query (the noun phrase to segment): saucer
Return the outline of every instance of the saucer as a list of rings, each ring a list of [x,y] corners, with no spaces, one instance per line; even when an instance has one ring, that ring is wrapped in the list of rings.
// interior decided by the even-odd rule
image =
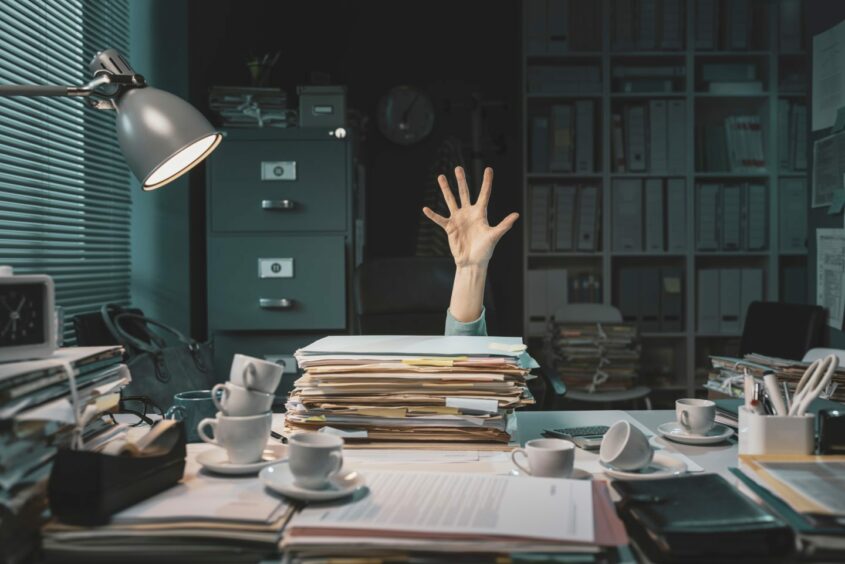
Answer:
[[[234,464],[229,461],[225,449],[221,448],[215,448],[203,451],[196,458],[197,462],[207,470],[214,473],[232,475],[241,475],[256,474],[263,468],[271,464],[279,462],[287,457],[287,446],[279,444],[268,444],[262,454],[262,459],[256,462],[243,464]]]
[[[349,496],[364,486],[364,478],[358,471],[343,468],[340,472],[330,479],[327,487],[319,490],[308,489],[296,485],[287,460],[260,470],[259,477],[266,487],[288,497],[303,501],[325,501]]]
[[[659,452],[655,452],[652,462],[649,466],[638,471],[624,471],[611,468],[600,461],[606,475],[621,480],[643,480],[675,477],[686,473],[687,467],[685,463],[669,455]]]
[[[580,469],[576,467],[567,479],[582,480],[592,479],[592,474],[586,470]],[[508,475],[522,477],[531,477],[530,475],[515,468],[510,471]]]
[[[710,430],[703,434],[693,434],[686,431],[676,420],[661,424],[657,428],[658,433],[667,439],[680,443],[692,445],[707,445],[722,442],[733,435],[733,431],[731,428],[721,424],[716,424]]]

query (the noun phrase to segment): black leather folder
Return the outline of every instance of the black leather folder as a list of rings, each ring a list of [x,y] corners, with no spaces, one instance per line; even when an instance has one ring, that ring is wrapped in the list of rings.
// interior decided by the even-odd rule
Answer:
[[[611,484],[621,497],[618,511],[634,541],[650,560],[657,562],[773,562],[788,557],[794,550],[794,533],[785,523],[746,497],[718,474],[700,474],[680,478],[635,481],[616,481]]]

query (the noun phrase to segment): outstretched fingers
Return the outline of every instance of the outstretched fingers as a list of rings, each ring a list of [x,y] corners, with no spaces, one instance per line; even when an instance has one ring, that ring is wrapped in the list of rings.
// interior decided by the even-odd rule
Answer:
[[[443,174],[439,175],[437,180],[443,194],[443,196],[451,215],[458,209],[458,206],[453,193],[446,177]]]
[[[455,175],[457,180],[461,205],[462,207],[471,205],[470,195],[465,173],[462,167],[459,166],[455,168]]]
[[[493,168],[487,167],[484,171],[483,180],[478,199],[475,205],[481,205],[485,210],[488,205],[491,193],[493,180]]]
[[[446,218],[438,214],[432,210],[428,207],[424,207],[423,212],[430,220],[437,224],[441,227],[445,229],[448,222]]]
[[[497,225],[492,229],[495,235],[497,240],[501,238],[506,232],[510,230],[519,217],[519,213],[513,212],[506,217]]]

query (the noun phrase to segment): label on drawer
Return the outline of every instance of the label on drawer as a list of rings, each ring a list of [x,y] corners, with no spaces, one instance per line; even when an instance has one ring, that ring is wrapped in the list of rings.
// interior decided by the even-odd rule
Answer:
[[[293,258],[258,258],[258,270],[259,278],[293,278],[294,274],[293,265]]]
[[[296,161],[261,161],[261,179],[264,181],[291,181],[296,180]]]

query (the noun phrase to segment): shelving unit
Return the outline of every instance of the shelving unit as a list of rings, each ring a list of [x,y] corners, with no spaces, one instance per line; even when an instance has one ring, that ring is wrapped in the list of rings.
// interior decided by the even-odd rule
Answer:
[[[621,265],[672,266],[683,272],[683,322],[681,331],[641,333],[644,359],[671,348],[674,353],[674,380],[658,386],[649,381],[649,374],[642,373],[642,381],[659,391],[690,396],[699,391],[708,354],[737,353],[739,333],[698,332],[696,273],[702,268],[754,267],[763,269],[765,300],[780,299],[784,265],[806,267],[807,252],[781,252],[779,218],[780,180],[786,178],[806,178],[805,171],[779,171],[778,139],[789,131],[789,123],[778,123],[778,99],[807,103],[807,92],[779,92],[780,69],[808,63],[806,51],[779,53],[779,0],[754,0],[752,16],[760,22],[760,7],[766,7],[764,38],[769,48],[740,51],[694,49],[695,0],[683,0],[685,24],[681,50],[613,52],[611,41],[613,26],[611,15],[612,0],[597,0],[601,5],[602,50],[549,55],[528,55],[527,40],[523,42],[522,71],[523,176],[525,220],[523,224],[524,313],[524,332],[532,349],[539,346],[541,340],[530,335],[538,320],[529,318],[529,271],[551,268],[594,272],[600,277],[602,303],[615,304],[618,288],[618,271]],[[612,250],[612,182],[624,179],[677,178],[685,180],[687,249],[683,252],[621,252]],[[611,115],[626,103],[656,99],[684,100],[687,119],[684,128],[686,147],[684,172],[676,174],[640,172],[613,172]],[[696,191],[698,182],[761,183],[767,186],[767,248],[762,251],[701,251],[696,249]],[[544,252],[531,249],[530,186],[558,183],[586,183],[598,186],[601,197],[600,232],[597,252]],[[591,173],[535,172],[531,170],[531,118],[555,103],[572,103],[584,99],[593,100],[597,139],[594,148],[596,169]],[[767,169],[765,173],[715,172],[695,170],[696,128],[706,115],[750,110],[761,115]],[[601,66],[601,94],[528,94],[528,71],[531,66],[580,65],[589,63]],[[699,70],[704,62],[738,62],[755,61],[763,82],[763,92],[750,94],[716,94],[700,91]],[[614,92],[611,69],[616,62],[631,65],[662,65],[685,66],[684,76],[673,79],[684,88],[673,92]],[[528,35],[529,7],[526,1],[523,22],[524,33]]]

